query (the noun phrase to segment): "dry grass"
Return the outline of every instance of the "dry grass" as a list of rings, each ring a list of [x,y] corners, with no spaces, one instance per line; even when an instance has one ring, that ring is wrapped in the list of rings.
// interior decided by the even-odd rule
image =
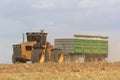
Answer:
[[[120,80],[120,62],[109,63],[107,62],[97,62],[81,63],[64,63],[60,64],[49,62],[48,63],[40,64],[30,64],[32,63],[26,64],[0,64],[0,80]]]

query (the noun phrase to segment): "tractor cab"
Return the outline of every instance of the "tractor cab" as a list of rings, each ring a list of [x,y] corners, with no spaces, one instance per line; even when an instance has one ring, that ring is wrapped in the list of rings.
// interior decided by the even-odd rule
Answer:
[[[42,29],[41,32],[38,32],[26,33],[27,37],[27,42],[36,41],[38,41],[36,42],[42,45],[45,45],[46,43],[47,37],[47,33],[44,33]]]

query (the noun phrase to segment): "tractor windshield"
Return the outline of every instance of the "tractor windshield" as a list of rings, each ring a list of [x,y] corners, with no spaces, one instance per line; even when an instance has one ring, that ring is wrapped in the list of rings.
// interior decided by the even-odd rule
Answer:
[[[37,41],[37,43],[42,43],[40,44],[45,45],[46,41],[47,33],[42,33],[44,34],[38,33],[26,33],[27,37],[27,40],[28,42],[33,41]]]

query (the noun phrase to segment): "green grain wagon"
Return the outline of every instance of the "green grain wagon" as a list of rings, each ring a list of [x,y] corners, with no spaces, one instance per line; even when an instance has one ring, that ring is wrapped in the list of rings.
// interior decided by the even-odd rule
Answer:
[[[74,35],[74,38],[68,39],[55,39],[55,45],[58,49],[59,48],[63,49],[64,53],[69,54],[74,54],[71,56],[78,55],[80,56],[81,55],[85,57],[84,61],[89,62],[87,61],[92,61],[96,60],[100,61],[105,59],[106,57],[107,59],[108,53],[108,37],[104,36],[99,36],[83,35]]]

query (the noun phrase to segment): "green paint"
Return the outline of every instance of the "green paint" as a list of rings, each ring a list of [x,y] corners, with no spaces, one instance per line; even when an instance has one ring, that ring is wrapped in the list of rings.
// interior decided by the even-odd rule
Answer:
[[[78,53],[87,54],[108,54],[108,41],[98,40],[86,40],[78,39],[74,39],[73,43],[74,49],[74,53]]]

